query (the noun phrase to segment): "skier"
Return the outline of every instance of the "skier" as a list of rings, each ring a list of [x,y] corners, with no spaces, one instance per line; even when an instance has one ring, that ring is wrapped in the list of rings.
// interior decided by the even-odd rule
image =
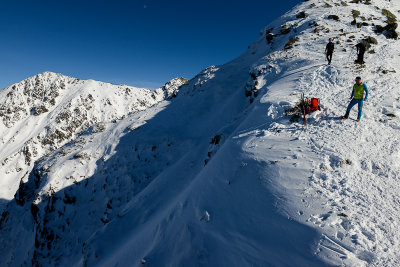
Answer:
[[[342,119],[347,119],[352,108],[355,104],[358,104],[358,111],[357,122],[360,122],[362,111],[363,101],[366,101],[368,97],[368,89],[366,85],[361,81],[361,77],[357,76],[355,80],[356,82],[353,87],[352,93],[350,98],[352,99],[347,108],[346,112],[344,116],[341,116]]]
[[[357,50],[358,56],[356,61],[354,62],[360,64],[364,64],[364,54],[366,50],[366,49],[365,45],[363,41],[362,41],[355,46],[355,47]]]
[[[330,65],[332,60],[332,56],[334,51],[334,45],[332,41],[332,38],[329,38],[329,42],[326,46],[325,52],[327,60],[328,60],[328,65]]]

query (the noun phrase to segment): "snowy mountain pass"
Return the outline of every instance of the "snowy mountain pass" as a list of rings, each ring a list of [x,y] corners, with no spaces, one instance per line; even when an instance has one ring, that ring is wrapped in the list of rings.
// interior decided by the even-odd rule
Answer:
[[[240,57],[226,64],[205,69],[187,83],[180,83],[178,94],[174,88],[153,95],[148,90],[139,93],[145,100],[133,95],[132,89],[121,85],[112,94],[100,89],[95,102],[89,101],[86,87],[78,97],[67,101],[66,118],[54,131],[73,126],[68,139],[39,139],[46,144],[31,165],[24,165],[24,156],[4,165],[14,178],[11,190],[3,190],[10,200],[4,201],[0,222],[0,261],[7,265],[112,266],[118,265],[179,266],[193,265],[234,266],[400,266],[400,239],[396,231],[400,221],[399,200],[400,155],[399,86],[400,47],[389,31],[375,32],[378,25],[386,25],[391,16],[384,7],[399,16],[399,2],[378,0],[366,1],[332,1],[306,1],[269,25],[258,40]],[[364,102],[363,115],[360,122],[355,122],[356,106],[346,121],[338,118],[345,113],[356,76],[361,76],[369,89],[369,99]],[[303,92],[306,97],[320,97],[322,110],[307,115],[307,125],[303,125],[303,117],[288,115],[287,111],[297,106]],[[1,106],[4,124],[12,128],[25,113],[10,109],[15,98],[7,98],[6,105]],[[353,64],[356,57],[354,46],[362,40],[370,44],[363,65]],[[327,38],[334,38],[335,48],[332,65],[327,65],[324,53]],[[28,173],[23,180],[15,167],[18,162]],[[31,117],[32,121],[46,116],[60,107],[52,106],[51,112]],[[31,112],[38,110],[43,101],[40,96]],[[42,77],[24,83],[42,82]],[[75,117],[75,109],[83,116]]]

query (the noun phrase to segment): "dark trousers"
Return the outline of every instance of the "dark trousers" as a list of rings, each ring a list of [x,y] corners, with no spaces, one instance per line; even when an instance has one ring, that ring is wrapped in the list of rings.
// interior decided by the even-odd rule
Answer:
[[[359,54],[358,52],[358,56],[356,62],[360,64],[363,64],[364,62],[364,52],[360,52]]]
[[[327,52],[326,57],[327,59],[329,64],[330,64],[332,60],[333,52]]]

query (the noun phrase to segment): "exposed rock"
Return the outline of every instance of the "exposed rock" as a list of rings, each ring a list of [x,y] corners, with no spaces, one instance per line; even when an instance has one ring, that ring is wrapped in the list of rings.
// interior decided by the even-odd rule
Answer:
[[[328,19],[333,19],[331,20],[339,21],[340,20],[338,16],[336,15],[328,15]]]
[[[186,79],[181,77],[182,78],[175,78],[167,83],[159,89],[157,90],[161,90],[164,96],[164,98],[168,99],[171,98],[176,97],[181,86],[182,86],[188,83],[189,80]]]
[[[36,107],[32,108],[32,111],[34,112],[32,112],[34,116],[38,116],[43,113],[45,113],[49,111],[46,107],[45,105],[43,105]]]
[[[292,49],[295,43],[300,40],[299,37],[293,37],[289,39],[289,41],[285,44],[284,48],[285,50]]]
[[[396,31],[398,24],[396,23],[390,23],[385,26],[377,25],[375,27],[375,31],[376,33],[380,33],[384,34],[386,38],[391,39],[396,39],[398,38],[398,34]]]
[[[282,25],[282,27],[280,31],[281,34],[286,34],[290,33],[291,30],[289,26],[285,24],[286,25]]]
[[[266,35],[266,39],[268,44],[270,44],[272,41],[274,37],[274,34],[270,33]]]
[[[304,11],[299,12],[296,16],[296,18],[306,18],[307,16],[306,12]]]

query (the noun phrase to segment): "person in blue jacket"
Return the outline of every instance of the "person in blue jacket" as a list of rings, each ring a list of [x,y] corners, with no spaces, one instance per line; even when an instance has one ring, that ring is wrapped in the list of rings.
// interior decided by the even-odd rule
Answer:
[[[355,80],[356,82],[353,87],[352,93],[350,98],[352,99],[347,108],[346,112],[344,116],[341,116],[342,119],[347,119],[351,110],[354,105],[358,104],[358,111],[357,122],[359,122],[361,118],[362,112],[363,101],[366,101],[368,97],[368,89],[366,85],[361,81],[361,77],[357,76]]]

